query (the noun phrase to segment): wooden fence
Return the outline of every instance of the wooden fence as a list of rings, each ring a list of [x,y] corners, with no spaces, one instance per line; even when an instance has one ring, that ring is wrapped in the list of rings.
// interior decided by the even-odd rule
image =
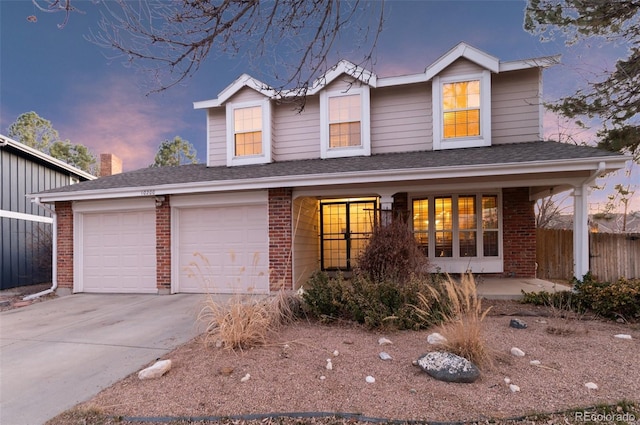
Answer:
[[[621,277],[632,278],[640,278],[640,234],[589,233],[590,270],[595,277],[602,281],[614,281]],[[537,250],[536,255],[538,267],[537,272],[537,277],[543,279],[563,279],[570,280],[573,276],[573,232],[569,230],[545,229],[537,229]]]

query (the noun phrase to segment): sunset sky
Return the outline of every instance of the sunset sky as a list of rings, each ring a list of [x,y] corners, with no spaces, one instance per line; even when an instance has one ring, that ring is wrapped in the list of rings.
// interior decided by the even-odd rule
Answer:
[[[205,111],[193,109],[193,102],[216,98],[218,93],[243,73],[254,75],[245,54],[233,58],[225,56],[207,59],[195,77],[162,93],[147,95],[151,83],[146,76],[134,68],[124,66],[122,58],[114,58],[113,53],[86,41],[86,36],[98,29],[101,6],[89,1],[77,1],[76,6],[85,13],[73,13],[63,30],[57,27],[65,19],[62,13],[43,14],[28,0],[1,0],[0,5],[0,133],[6,134],[9,126],[21,113],[32,111],[49,120],[63,139],[86,145],[96,154],[110,152],[122,158],[125,171],[150,165],[158,146],[164,140],[179,136],[193,144],[202,162],[206,152]],[[378,43],[372,71],[381,77],[422,72],[431,63],[462,40],[504,61],[562,54],[562,63],[544,72],[544,99],[550,101],[571,93],[602,70],[612,67],[625,52],[625,46],[601,48],[599,39],[568,48],[560,40],[544,43],[523,29],[525,1],[389,1],[385,3],[385,24]],[[579,140],[593,141],[594,131],[578,132],[567,123],[545,114],[546,137],[566,139],[568,133]],[[359,62],[361,57],[345,36],[335,53],[336,57]],[[608,190],[597,190],[590,198],[594,208],[605,200]],[[606,185],[609,190],[617,182],[629,182],[620,172],[618,177],[607,179]],[[640,182],[637,164],[631,177],[636,184]],[[631,210],[640,210],[640,196],[636,196]],[[36,15],[36,23],[26,19]]]

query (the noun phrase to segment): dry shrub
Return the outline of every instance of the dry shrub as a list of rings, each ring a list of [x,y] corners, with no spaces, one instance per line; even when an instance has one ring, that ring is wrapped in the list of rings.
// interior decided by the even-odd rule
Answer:
[[[205,323],[205,344],[209,345],[212,341],[216,344],[220,342],[225,349],[242,350],[247,348],[266,344],[268,335],[284,324],[290,323],[296,319],[297,307],[300,303],[296,295],[281,290],[277,295],[270,297],[262,297],[233,295],[226,304],[218,302],[213,296],[209,295],[205,304],[198,316],[198,321]]]
[[[461,275],[460,283],[448,275],[442,282],[439,288],[432,288],[429,294],[419,294],[420,305],[415,307],[418,313],[426,319],[431,318],[436,314],[440,316],[442,323],[439,327],[439,332],[448,340],[442,345],[443,349],[472,361],[479,367],[492,365],[492,354],[486,344],[483,333],[483,321],[491,307],[483,310],[481,300],[477,295],[476,284],[472,274]],[[435,305],[439,306],[437,310],[431,309]],[[432,302],[435,298],[437,303]]]

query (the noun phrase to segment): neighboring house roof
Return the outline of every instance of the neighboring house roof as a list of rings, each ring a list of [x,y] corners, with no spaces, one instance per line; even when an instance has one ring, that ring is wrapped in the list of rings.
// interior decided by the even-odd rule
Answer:
[[[50,168],[76,175],[82,180],[95,180],[97,177],[80,169],[33,148],[0,134],[0,147],[8,146],[20,152],[21,155],[34,161],[43,163],[50,167]]]
[[[464,58],[494,73],[539,67],[544,68],[559,63],[560,55],[542,57],[516,61],[504,62],[463,42],[461,42],[427,67],[423,73],[390,77],[379,77],[363,68],[346,60],[342,60],[313,82],[307,90],[303,88],[279,91],[247,74],[243,74],[231,84],[221,91],[216,99],[194,102],[194,109],[203,109],[221,106],[244,87],[248,87],[270,98],[285,97],[294,97],[302,95],[313,95],[317,93],[341,75],[346,74],[372,87],[384,87],[430,81],[434,77],[458,59]]]
[[[623,155],[585,146],[579,146],[547,141],[498,145],[487,147],[449,150],[391,153],[368,156],[325,159],[312,159],[230,167],[225,166],[209,167],[203,164],[141,169],[75,185],[46,191],[35,195],[45,202],[64,200],[91,199],[169,194],[268,188],[273,187],[299,187],[335,184],[388,182],[427,179],[468,177],[594,170],[604,163],[605,169],[620,168],[629,157]]]

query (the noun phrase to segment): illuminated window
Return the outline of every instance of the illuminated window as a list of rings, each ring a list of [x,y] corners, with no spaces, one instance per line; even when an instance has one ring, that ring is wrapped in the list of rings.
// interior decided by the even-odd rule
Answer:
[[[415,238],[428,256],[434,258],[448,258],[452,260],[459,259],[461,263],[468,264],[462,260],[469,258],[480,259],[484,258],[499,257],[499,246],[500,236],[498,195],[474,194],[472,195],[433,196],[412,200],[412,225]]]
[[[475,80],[471,81],[457,82],[442,84],[443,133],[444,138],[454,138],[480,135],[480,80]]]
[[[226,153],[228,166],[267,163],[271,162],[271,102],[266,99],[238,103],[230,102],[226,104],[226,132],[227,138]]]
[[[262,154],[262,109],[259,105],[254,107],[240,108],[234,110],[234,156],[258,155]]]
[[[371,152],[370,121],[370,95],[369,86],[365,85],[358,87],[350,87],[345,90],[320,91],[320,126],[321,158],[330,158],[354,156],[369,156]]]
[[[433,150],[491,146],[491,73],[487,69],[480,72],[463,75],[447,75],[434,77],[432,81],[433,139]]]
[[[346,95],[348,96],[329,97],[329,147],[334,148],[359,146],[362,144],[361,135],[361,102],[360,95]]]

